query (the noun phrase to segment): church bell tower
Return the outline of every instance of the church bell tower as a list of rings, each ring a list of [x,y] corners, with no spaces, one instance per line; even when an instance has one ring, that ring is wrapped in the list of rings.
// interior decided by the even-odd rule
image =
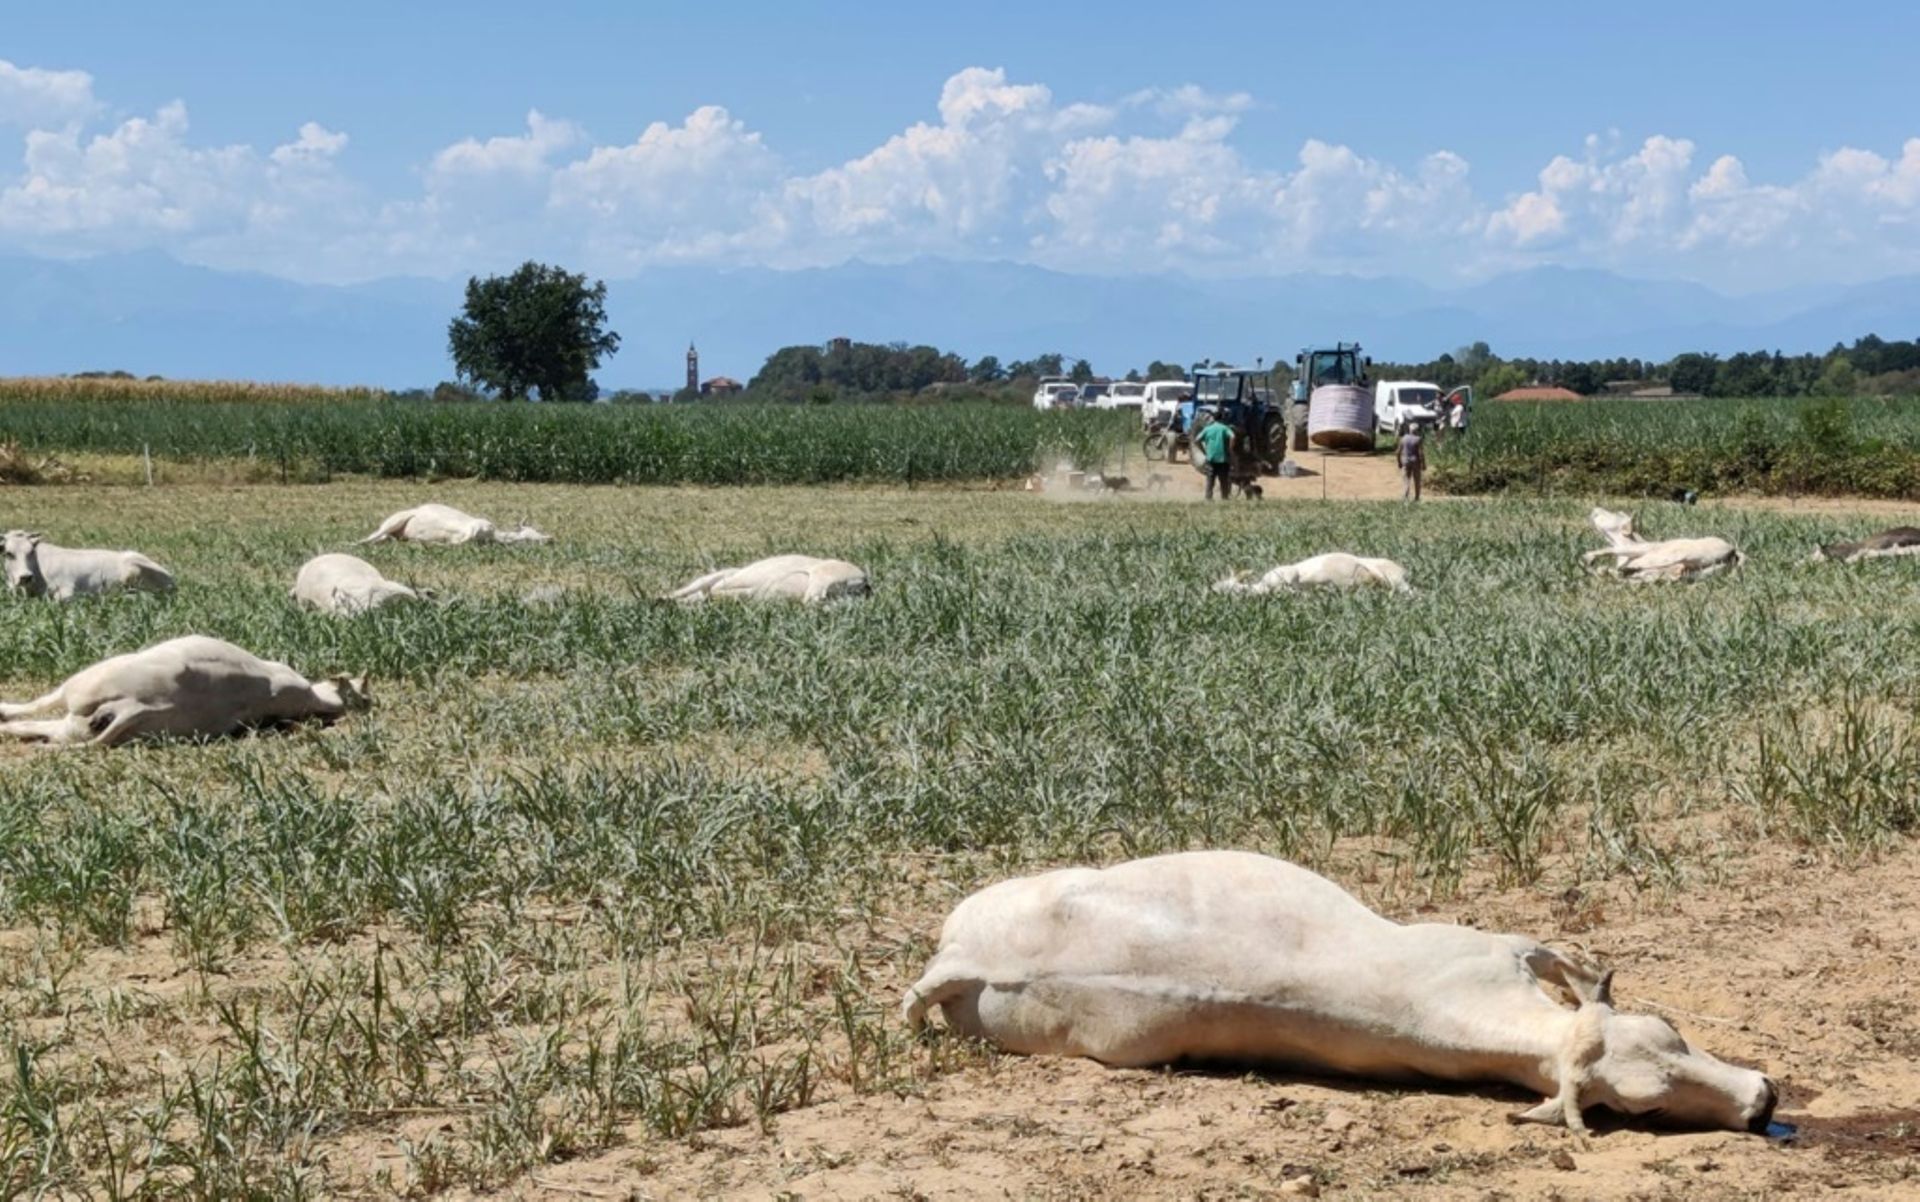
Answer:
[[[686,390],[697,394],[699,390],[699,379],[698,354],[694,344],[690,342],[686,358]]]

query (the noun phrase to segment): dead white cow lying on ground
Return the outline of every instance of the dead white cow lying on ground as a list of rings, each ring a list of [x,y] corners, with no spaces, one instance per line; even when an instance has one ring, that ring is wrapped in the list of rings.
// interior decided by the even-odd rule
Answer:
[[[40,535],[16,529],[4,535],[5,570],[9,587],[18,592],[65,601],[81,595],[96,594],[124,588],[170,593],[176,585],[173,576],[165,569],[139,552],[65,548],[49,543]]]
[[[59,745],[90,743],[110,747],[135,738],[226,736],[244,730],[279,726],[312,719],[328,721],[368,705],[366,678],[309,681],[284,663],[264,660],[230,643],[204,636],[188,636],[163,642],[134,653],[113,657],[78,672],[48,694],[24,704],[0,703],[0,734]],[[35,715],[65,713],[40,720]]]
[[[1397,924],[1371,911],[1335,884],[1294,864],[1250,853],[1214,851],[1160,856],[1103,869],[1073,868],[996,884],[964,900],[946,921],[932,965],[904,997],[904,1018],[917,1029],[936,1005],[952,1027],[1018,1053],[1087,1056],[1113,1066],[1140,1067],[1185,1060],[1255,1062],[1374,1078],[1512,1083],[1547,1095],[1547,1102],[1512,1117],[1584,1130],[1582,1108],[1601,1107],[1690,1127],[1762,1130],[1778,1097],[1767,1077],[1693,1049],[1664,1019],[1615,1012],[1608,973],[1601,974],[1530,939],[1444,924]]]
[[[1370,585],[1384,585],[1399,591],[1410,591],[1405,569],[1394,561],[1381,558],[1367,558],[1337,552],[1315,556],[1294,564],[1275,567],[1257,580],[1248,583],[1238,571],[1213,585],[1214,592],[1240,594],[1258,594],[1303,587],[1335,587],[1346,588]]]
[[[869,593],[870,585],[866,571],[845,561],[801,555],[782,555],[759,560],[743,567],[721,569],[700,577],[666,596],[667,600],[693,604],[712,599],[762,600],[767,599],[797,599],[810,604]]]
[[[524,524],[510,530],[500,530],[490,521],[444,505],[430,503],[396,513],[387,518],[374,533],[361,541],[365,543],[400,541],[437,544],[551,542],[553,537]]]
[[[386,578],[372,565],[355,556],[338,553],[317,555],[300,568],[290,595],[298,601],[326,613],[345,616],[366,612],[394,602],[420,600],[423,594],[406,585]]]
[[[1744,556],[1725,540],[1715,537],[1647,541],[1635,532],[1632,516],[1595,507],[1589,518],[1598,532],[1610,542],[1609,547],[1585,553],[1581,562],[1590,565],[1609,556],[1613,561],[1612,570],[1623,577],[1634,580],[1676,580],[1701,578],[1744,563]]]
[[[1814,559],[1851,563],[1863,559],[1920,555],[1920,528],[1908,527],[1893,527],[1856,542],[1837,542],[1817,547],[1813,554]]]

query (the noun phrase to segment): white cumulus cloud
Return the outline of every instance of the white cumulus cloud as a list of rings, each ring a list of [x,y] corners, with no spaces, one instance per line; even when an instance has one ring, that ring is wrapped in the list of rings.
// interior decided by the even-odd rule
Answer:
[[[668,263],[793,267],[923,256],[1008,259],[1101,274],[1181,270],[1212,275],[1318,270],[1457,278],[1546,262],[1762,286],[1920,270],[1920,136],[1891,153],[1843,144],[1818,155],[1796,179],[1754,179],[1745,163],[1669,131],[1625,141],[1610,131],[1548,160],[1527,188],[1492,196],[1463,156],[1441,147],[1413,161],[1389,162],[1357,146],[1306,136],[1290,158],[1250,154],[1243,133],[1273,99],[1170,80],[1103,105],[1064,100],[1050,84],[973,66],[944,80],[922,118],[820,170],[795,172],[749,123],[718,104],[631,124],[634,135],[600,139],[572,120],[529,109],[523,127],[422,149],[415,185],[377,195],[351,175],[350,132],[312,120],[265,149],[195,139],[184,102],[108,122],[87,73],[0,64],[0,127],[19,131],[17,168],[0,161],[0,245],[60,256],[154,246],[191,261],[337,282],[397,273],[457,275],[540,256],[614,276]]]
[[[22,67],[0,58],[0,124],[32,129],[55,127],[82,121],[92,116],[100,108],[92,92],[92,77],[85,71]]]

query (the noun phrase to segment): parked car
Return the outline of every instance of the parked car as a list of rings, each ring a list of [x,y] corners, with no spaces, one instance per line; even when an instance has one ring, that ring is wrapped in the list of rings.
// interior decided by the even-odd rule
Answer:
[[[1082,407],[1102,407],[1101,402],[1109,392],[1110,384],[1103,382],[1090,382],[1080,386],[1076,403]]]
[[[1145,402],[1147,387],[1146,383],[1121,381],[1110,385],[1106,394],[1096,402],[1096,406],[1103,409],[1141,408]]]
[[[1034,407],[1041,410],[1072,407],[1076,402],[1079,392],[1079,386],[1061,377],[1041,377],[1032,399]]]

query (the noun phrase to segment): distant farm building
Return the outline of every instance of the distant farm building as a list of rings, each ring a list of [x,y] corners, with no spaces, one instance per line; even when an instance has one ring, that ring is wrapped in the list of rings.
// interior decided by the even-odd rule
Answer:
[[[1585,399],[1578,393],[1561,387],[1523,387],[1508,391],[1492,398],[1492,400],[1501,402],[1512,401],[1522,402],[1541,401],[1579,401]]]
[[[735,395],[743,391],[745,386],[735,379],[724,376],[716,376],[705,381],[699,388],[700,395],[708,397],[723,397]]]

